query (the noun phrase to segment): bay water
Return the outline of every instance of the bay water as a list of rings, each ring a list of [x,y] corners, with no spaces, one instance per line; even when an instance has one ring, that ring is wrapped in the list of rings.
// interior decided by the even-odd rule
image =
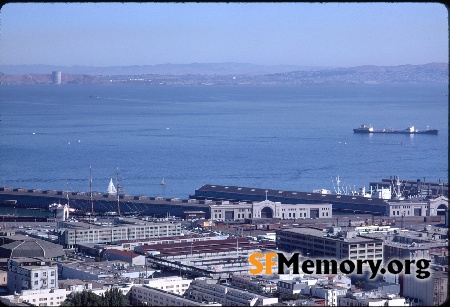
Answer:
[[[323,188],[334,191],[337,175],[341,179],[341,187],[353,188],[368,187],[369,183],[393,176],[409,180],[448,181],[448,84],[413,84],[330,86],[149,86],[134,85],[0,85],[0,186],[77,191],[90,191],[90,166],[92,170],[92,187],[94,191],[105,192],[111,177],[116,184],[116,176],[125,194],[186,198],[204,184],[212,184],[301,191]],[[403,129],[412,124],[418,129],[439,128],[439,135],[354,134],[352,129],[369,123],[376,129],[390,128]]]

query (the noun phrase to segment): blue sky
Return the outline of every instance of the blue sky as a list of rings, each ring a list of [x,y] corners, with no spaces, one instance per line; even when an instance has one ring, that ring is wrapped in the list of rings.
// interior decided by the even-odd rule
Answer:
[[[443,4],[434,3],[202,3],[10,3],[3,6],[0,12],[0,65],[37,64],[59,65],[106,66],[204,63],[236,62],[268,65],[337,66],[423,64],[433,62],[448,62],[448,10]]]

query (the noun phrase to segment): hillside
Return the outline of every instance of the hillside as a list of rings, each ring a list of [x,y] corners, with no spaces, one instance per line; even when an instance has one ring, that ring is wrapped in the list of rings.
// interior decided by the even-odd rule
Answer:
[[[217,64],[205,64],[195,63],[187,65],[155,65],[152,69],[159,72],[147,73],[130,73],[140,70],[134,66],[117,68],[117,74],[101,75],[103,74],[72,73],[62,70],[62,84],[100,84],[123,83],[135,83],[158,86],[163,85],[324,85],[328,84],[343,85],[366,84],[413,83],[448,83],[448,63],[432,63],[421,65],[377,66],[370,65],[344,68],[322,69],[309,68],[293,70],[293,66],[276,66],[276,67],[229,63]],[[44,73],[8,74],[0,73],[0,84],[51,84],[51,69]],[[26,69],[23,65],[15,70]],[[266,73],[272,69],[278,72]],[[110,72],[114,69],[109,67]]]

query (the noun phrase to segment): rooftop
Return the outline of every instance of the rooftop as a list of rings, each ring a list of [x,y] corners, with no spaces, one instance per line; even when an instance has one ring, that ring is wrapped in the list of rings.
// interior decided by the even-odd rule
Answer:
[[[279,232],[284,233],[288,232],[292,233],[301,234],[309,236],[315,236],[313,237],[323,238],[324,240],[343,241],[351,243],[360,243],[369,242],[367,241],[373,242],[374,240],[382,242],[381,241],[383,240],[376,238],[372,238],[364,236],[357,236],[349,238],[341,237],[326,236],[326,232],[322,231],[324,230],[322,229],[311,227],[298,227],[300,228],[295,228],[285,229],[279,230]]]

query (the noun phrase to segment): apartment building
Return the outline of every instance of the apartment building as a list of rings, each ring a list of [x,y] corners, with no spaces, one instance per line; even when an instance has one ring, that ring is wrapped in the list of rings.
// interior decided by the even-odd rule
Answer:
[[[58,289],[58,271],[57,266],[55,263],[48,261],[48,259],[36,257],[34,258],[27,258],[24,257],[20,258],[8,259],[8,271],[7,282],[9,293],[18,293],[23,290]]]
[[[4,296],[0,296],[0,302],[6,305],[11,306],[27,306],[31,305],[36,306],[59,306],[65,301],[67,293],[65,289],[42,289],[38,290],[23,290],[19,293],[11,295]]]

